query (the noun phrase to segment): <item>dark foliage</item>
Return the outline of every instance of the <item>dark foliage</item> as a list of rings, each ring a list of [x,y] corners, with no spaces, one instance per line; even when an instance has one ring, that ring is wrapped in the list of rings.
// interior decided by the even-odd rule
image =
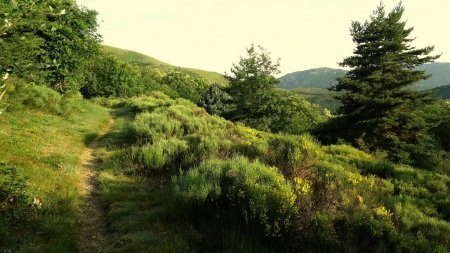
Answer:
[[[343,104],[338,111],[341,115],[334,123],[337,128],[335,134],[341,138],[372,151],[379,149],[387,150],[392,161],[413,163],[414,146],[421,142],[427,132],[428,127],[419,110],[431,100],[426,93],[417,92],[406,88],[421,80],[426,80],[429,76],[423,71],[413,69],[427,62],[433,61],[440,56],[429,56],[434,47],[428,47],[417,49],[409,44],[414,40],[409,37],[414,28],[406,28],[406,22],[401,20],[404,11],[404,7],[400,4],[387,15],[382,4],[374,12],[369,21],[362,24],[358,22],[353,22],[351,28],[351,34],[356,45],[354,55],[344,59],[340,66],[353,68],[344,77],[338,79],[338,84],[331,88],[335,91],[344,91],[336,97]]]

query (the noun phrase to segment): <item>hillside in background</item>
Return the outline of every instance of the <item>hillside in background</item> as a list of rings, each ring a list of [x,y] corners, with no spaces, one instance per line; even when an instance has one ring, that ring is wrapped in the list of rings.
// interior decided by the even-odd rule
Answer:
[[[322,146],[310,135],[294,135],[263,132],[210,115],[203,109],[184,99],[172,99],[161,93],[153,93],[149,96],[126,99],[97,99],[100,104],[108,105],[119,114],[113,132],[100,141],[109,147],[100,159],[106,161],[98,179],[103,188],[99,194],[108,208],[105,215],[107,222],[114,230],[110,241],[123,243],[109,245],[113,252],[141,252],[144,248],[156,252],[241,252],[245,253],[292,252],[346,252],[372,252],[361,248],[379,244],[388,248],[400,247],[400,252],[413,252],[419,241],[430,248],[445,248],[450,230],[448,207],[449,176],[398,164],[392,164],[347,145]],[[342,244],[331,236],[353,238],[348,243]],[[380,235],[392,236],[392,243]],[[419,225],[411,225],[416,219],[420,219]],[[434,252],[420,249],[415,252]],[[360,244],[363,239],[368,244]],[[319,238],[309,240],[303,238]]]
[[[345,75],[346,71],[341,69],[325,68],[317,68],[308,70],[295,72],[287,74],[279,78],[279,87],[284,89],[307,88],[327,88],[332,86],[336,83],[336,79]],[[450,63],[432,63],[426,64],[417,69],[424,70],[433,76],[427,80],[419,82],[416,87],[417,89],[422,90],[429,89],[450,84]]]
[[[296,88],[291,90],[299,95],[303,97],[308,101],[321,107],[326,108],[334,112],[341,104],[339,101],[333,98],[334,95],[338,94],[337,92],[331,91],[325,88]],[[426,92],[430,92],[434,98],[439,99],[450,99],[450,85],[446,85],[430,89],[425,90]]]
[[[332,97],[338,93],[336,92],[327,90],[326,88],[297,88],[292,90],[294,92],[299,95],[303,97],[308,101],[321,107],[326,108],[333,112],[334,112],[338,109],[337,108],[342,104],[337,100]]]
[[[439,87],[439,86],[450,85],[450,63],[432,63],[430,64],[426,64],[422,66],[421,65],[418,69],[426,71],[427,73],[432,75],[432,77],[427,80],[422,81],[418,84],[419,89],[427,89]]]
[[[278,79],[280,82],[278,87],[286,89],[305,88],[326,88],[330,87],[336,83],[336,79],[345,75],[346,71],[345,70],[329,68],[317,68],[308,70],[295,72],[287,74],[283,76]]]
[[[108,52],[129,63],[141,66],[142,67],[148,66],[151,67],[155,67],[161,70],[162,72],[167,73],[173,70],[177,69],[181,69],[189,71],[198,74],[213,83],[227,84],[227,80],[220,74],[216,72],[209,71],[191,68],[179,67],[163,62],[155,58],[137,52],[119,48],[103,45],[103,48]]]
[[[445,99],[449,99],[450,97],[450,85],[446,85],[444,86],[438,87],[431,89],[427,90],[427,91],[431,92],[433,97],[436,98]]]

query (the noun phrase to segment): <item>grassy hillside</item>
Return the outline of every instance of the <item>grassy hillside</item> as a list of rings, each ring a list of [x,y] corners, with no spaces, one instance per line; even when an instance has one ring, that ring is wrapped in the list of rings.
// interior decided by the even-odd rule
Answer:
[[[427,91],[431,92],[433,97],[443,99],[449,99],[450,97],[450,85],[444,85],[446,86],[442,86],[427,90]]]
[[[300,95],[310,102],[318,105],[324,108],[326,108],[332,111],[334,111],[340,106],[340,102],[332,97],[338,92],[332,92],[325,88],[296,88],[292,90],[292,91]]]
[[[295,72],[287,74],[279,78],[279,87],[287,89],[304,88],[326,88],[330,87],[336,83],[336,78],[344,76],[347,71],[340,69],[322,68],[308,70]],[[437,87],[450,84],[450,63],[431,63],[418,67],[419,70],[423,70],[432,75],[428,80],[421,81],[413,88],[423,90]]]
[[[79,200],[79,175],[77,169],[80,154],[86,145],[106,123],[109,118],[108,110],[83,100],[62,98],[59,94],[45,87],[29,87],[25,89],[16,90],[14,95],[7,97],[7,110],[0,114],[0,252],[75,252],[78,235],[78,228],[76,223]],[[4,108],[5,102],[0,107]]]
[[[190,68],[178,67],[158,60],[152,57],[136,52],[128,50],[112,47],[104,45],[103,47],[109,52],[114,55],[122,59],[127,62],[137,65],[142,66],[146,66],[155,67],[166,73],[179,68],[193,72],[198,74],[213,83],[227,84],[227,80],[220,74],[215,72],[209,71]]]
[[[160,93],[155,93],[151,97],[102,101],[114,107],[120,119],[114,131],[103,139],[103,152],[106,165],[100,177],[103,188],[103,197],[107,206],[107,220],[114,232],[110,252],[141,252],[147,250],[154,252],[297,252],[301,250],[308,252],[387,252],[395,248],[400,252],[445,252],[450,244],[448,237],[450,231],[449,194],[450,178],[444,174],[432,173],[403,165],[395,165],[346,145],[321,146],[308,135],[299,136],[261,132],[208,114],[202,109],[183,99],[173,100]]]
[[[292,90],[292,91],[302,96],[310,102],[318,105],[329,110],[334,111],[340,106],[340,102],[332,97],[338,93],[332,92],[325,88],[296,88]],[[442,99],[450,99],[450,85],[442,86],[426,90],[425,91],[431,93],[433,98]]]
[[[340,106],[340,102],[332,97],[336,92],[330,91],[324,88],[296,88],[292,90],[292,91],[298,94],[303,97],[310,102],[318,105],[329,110],[334,111]],[[450,99],[450,85],[445,86],[438,87],[431,89],[425,90],[426,92],[430,92],[434,98],[441,99]]]

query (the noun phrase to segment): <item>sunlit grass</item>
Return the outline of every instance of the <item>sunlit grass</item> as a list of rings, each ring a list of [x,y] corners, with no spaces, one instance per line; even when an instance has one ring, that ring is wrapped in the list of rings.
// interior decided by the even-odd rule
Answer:
[[[322,146],[310,135],[296,135],[265,133],[209,115],[204,110],[185,100],[150,96],[128,99],[120,110],[126,113],[118,117],[114,135],[104,137],[102,142],[112,144],[101,149],[106,165],[101,177],[108,221],[113,232],[115,244],[110,246],[110,252],[282,252],[290,247],[311,252],[323,252],[327,249],[349,249],[356,252],[372,243],[379,246],[380,252],[391,247],[426,252],[430,249],[444,249],[448,243],[446,236],[448,232],[448,177],[385,161],[382,151],[370,154],[347,145]],[[426,223],[411,222],[420,230],[420,235],[405,227],[416,217],[426,219]],[[277,176],[268,177],[266,171],[276,171]],[[271,235],[266,234],[272,223],[275,232]],[[284,191],[277,191],[275,185],[285,185]],[[214,170],[228,164],[232,169]],[[341,240],[338,236],[348,237],[348,243]],[[278,219],[283,219],[285,227],[279,225]],[[276,200],[282,208],[276,209]],[[241,156],[244,162],[236,161]],[[280,238],[273,238],[279,232]]]
[[[3,113],[0,117],[0,161],[18,168],[19,174],[24,177],[29,185],[29,194],[40,201],[41,207],[31,226],[18,231],[12,235],[15,243],[15,251],[22,252],[71,252],[76,251],[77,232],[76,213],[78,203],[79,179],[76,169],[79,161],[79,157],[86,144],[105,124],[109,117],[108,109],[81,100],[75,100],[70,103],[76,104],[69,117],[63,117],[31,110],[23,110]]]

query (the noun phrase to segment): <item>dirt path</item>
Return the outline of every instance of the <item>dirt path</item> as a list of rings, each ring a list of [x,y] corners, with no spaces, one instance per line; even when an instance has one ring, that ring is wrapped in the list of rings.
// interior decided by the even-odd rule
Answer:
[[[78,225],[80,229],[80,240],[78,246],[79,252],[88,253],[103,252],[107,245],[108,244],[106,234],[106,224],[99,194],[99,187],[98,176],[100,172],[101,160],[96,156],[95,151],[98,146],[98,142],[101,137],[111,130],[114,121],[111,119],[106,127],[101,130],[99,134],[83,152],[80,158],[80,163],[79,170],[81,178],[81,186],[80,198],[82,203],[80,204],[79,209]]]

